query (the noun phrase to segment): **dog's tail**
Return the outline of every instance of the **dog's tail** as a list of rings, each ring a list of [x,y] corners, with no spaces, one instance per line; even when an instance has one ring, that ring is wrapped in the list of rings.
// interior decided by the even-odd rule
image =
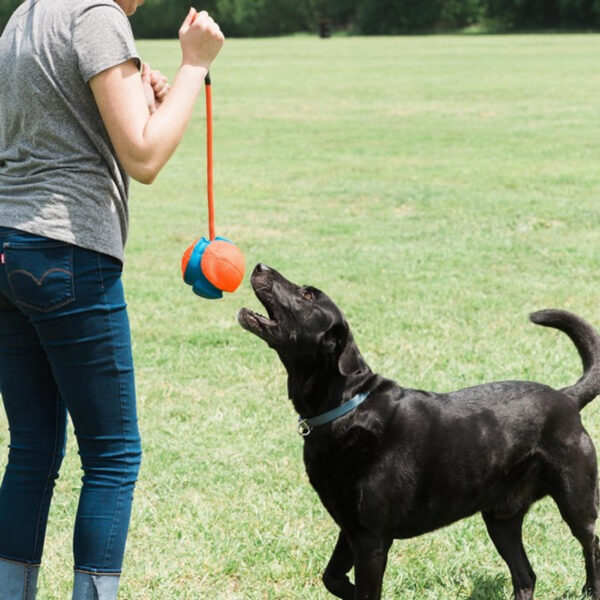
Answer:
[[[549,309],[535,312],[530,315],[530,320],[536,324],[559,329],[568,335],[576,346],[582,360],[584,372],[581,378],[573,385],[562,389],[561,391],[573,398],[577,403],[580,410],[596,397],[600,392],[600,334],[586,321],[574,314],[563,310]]]

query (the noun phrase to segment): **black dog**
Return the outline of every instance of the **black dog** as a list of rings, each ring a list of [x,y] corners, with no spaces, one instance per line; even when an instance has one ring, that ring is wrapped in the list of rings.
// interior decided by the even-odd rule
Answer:
[[[589,324],[571,313],[552,309],[531,314],[532,322],[562,330],[572,339],[583,361],[584,374],[576,384],[561,390],[528,381],[508,381],[485,384],[442,395],[403,387],[372,372],[360,354],[341,311],[323,292],[311,287],[298,287],[270,268],[259,263],[251,276],[252,287],[269,314],[268,319],[243,307],[237,316],[241,325],[275,349],[288,372],[288,393],[300,418],[299,432],[305,436],[304,459],[309,479],[329,513],[342,530],[322,580],[331,594],[346,600],[379,600],[387,555],[393,539],[414,537],[481,511],[491,539],[510,570],[516,600],[532,600],[536,578],[522,546],[522,521],[532,503],[550,494],[584,551],[586,575],[585,592],[600,600],[600,548],[595,532],[598,502],[596,451],[581,422],[579,411],[600,392],[600,336]],[[346,576],[354,565],[355,585]]]

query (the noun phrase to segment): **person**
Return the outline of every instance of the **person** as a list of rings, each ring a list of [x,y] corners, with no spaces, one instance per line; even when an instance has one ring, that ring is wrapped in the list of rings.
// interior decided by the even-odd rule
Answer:
[[[225,39],[219,27],[205,11],[190,10],[179,31],[182,60],[171,87],[159,73],[140,63],[128,18],[145,0],[25,0],[14,12],[0,38],[0,212],[0,390],[10,430],[8,460],[0,491],[0,597],[4,600],[31,600],[35,598],[50,501],[65,449],[67,413],[72,421],[84,472],[73,536],[74,571],[73,600],[110,600],[116,598],[130,518],[132,499],[141,459],[129,326],[121,276],[128,221],[127,205],[129,177],[150,184],[174,152],[188,124],[205,77]]]

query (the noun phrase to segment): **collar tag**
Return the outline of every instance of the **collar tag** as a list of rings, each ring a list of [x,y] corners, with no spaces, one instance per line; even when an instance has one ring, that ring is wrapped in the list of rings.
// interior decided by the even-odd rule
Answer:
[[[312,430],[306,419],[300,419],[298,423],[298,432],[302,437],[306,437],[310,434]]]

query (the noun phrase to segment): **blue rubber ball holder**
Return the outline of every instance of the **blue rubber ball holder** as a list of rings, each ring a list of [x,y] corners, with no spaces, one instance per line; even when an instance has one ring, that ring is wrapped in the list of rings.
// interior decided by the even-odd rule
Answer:
[[[223,292],[212,284],[208,280],[202,271],[201,264],[203,255],[206,249],[211,242],[204,237],[198,240],[193,249],[184,274],[184,282],[192,287],[194,293],[199,296],[206,299],[219,299],[223,297]],[[219,236],[214,239],[231,243],[229,239]]]

